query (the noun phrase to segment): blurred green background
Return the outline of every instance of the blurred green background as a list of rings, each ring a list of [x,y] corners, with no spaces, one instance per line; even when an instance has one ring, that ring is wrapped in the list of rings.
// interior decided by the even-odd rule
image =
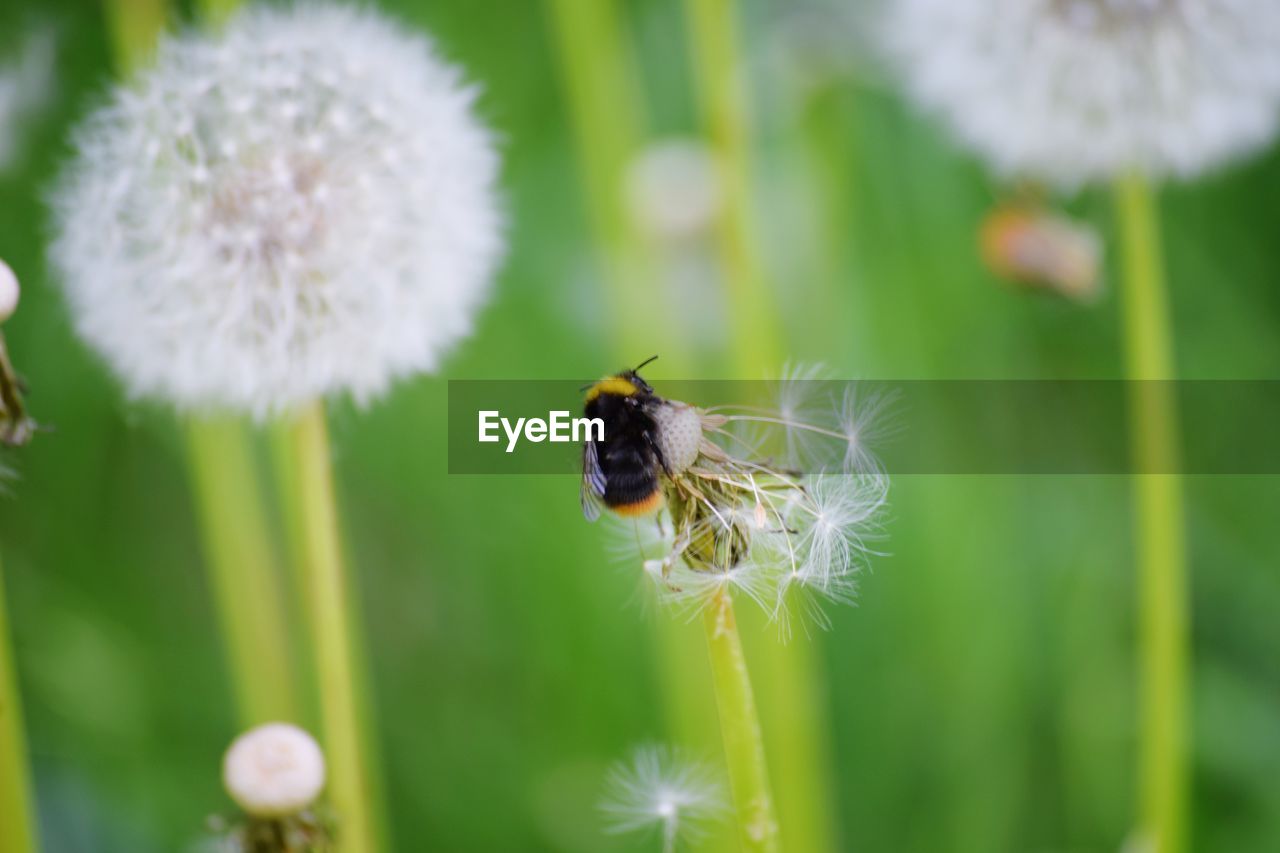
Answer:
[[[640,740],[667,740],[649,613],[637,604],[638,573],[610,559],[605,535],[582,520],[573,478],[447,476],[444,378],[577,378],[619,368],[617,314],[605,311],[604,272],[588,214],[548,4],[502,0],[381,0],[377,5],[428,33],[483,86],[481,110],[502,138],[512,248],[489,309],[440,377],[406,383],[364,412],[336,405],[332,422],[347,547],[360,588],[387,802],[397,849],[589,851],[647,846],[603,834],[595,806],[604,769]],[[1132,825],[1135,702],[1128,482],[1118,477],[915,477],[895,479],[885,556],[862,581],[858,607],[831,610],[833,628],[810,639],[818,648],[832,723],[831,762],[843,849],[885,851],[1117,851]],[[206,814],[228,810],[217,768],[236,725],[197,540],[178,430],[168,411],[124,400],[104,368],[76,340],[42,255],[49,228],[42,197],[68,152],[67,132],[112,78],[101,7],[83,1],[0,4],[0,63],[16,57],[33,26],[57,35],[56,94],[19,129],[19,157],[0,173],[0,252],[24,282],[23,306],[4,334],[30,384],[33,413],[57,428],[11,459],[20,474],[0,500],[0,539],[45,841],[48,851],[176,851],[200,840]],[[974,233],[999,192],[978,166],[892,94],[838,4],[749,0],[742,6],[754,121],[760,247],[785,327],[785,356],[851,378],[1112,378],[1120,375],[1114,288],[1088,307],[1004,287],[981,268]],[[1280,845],[1280,478],[1201,477],[1188,482],[1193,576],[1194,849],[1267,852]],[[1179,371],[1186,378],[1277,378],[1280,361],[1280,149],[1217,176],[1161,192]],[[683,7],[675,0],[626,3],[626,36],[639,58],[652,131],[662,135],[698,132]],[[659,360],[649,379],[726,377],[724,318],[702,302],[685,334],[702,361]],[[1069,208],[1110,235],[1109,194],[1085,192]],[[773,630],[753,625],[752,643],[773,642]],[[714,758],[718,743],[685,745]]]

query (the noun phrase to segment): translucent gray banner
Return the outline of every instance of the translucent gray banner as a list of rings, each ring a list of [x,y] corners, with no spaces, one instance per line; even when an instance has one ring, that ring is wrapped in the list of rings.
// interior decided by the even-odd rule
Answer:
[[[810,455],[809,468],[837,472],[851,449],[889,474],[1104,475],[1183,473],[1195,475],[1280,475],[1280,381],[1211,380],[1146,383],[1105,380],[1073,381],[836,381],[807,379],[778,382],[718,381],[654,381],[654,393],[665,399],[682,401],[715,415],[713,439],[731,451],[783,459],[797,452]],[[583,380],[455,380],[449,382],[448,469],[451,474],[528,475],[578,473],[586,424],[579,423],[575,441],[573,420],[583,415]],[[1145,394],[1149,398],[1172,394],[1178,418],[1177,466],[1135,461],[1150,454],[1135,453],[1129,426],[1132,401]]]

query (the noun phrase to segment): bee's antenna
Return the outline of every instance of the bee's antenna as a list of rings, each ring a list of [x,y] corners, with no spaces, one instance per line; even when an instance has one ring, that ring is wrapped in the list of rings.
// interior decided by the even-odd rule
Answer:
[[[636,373],[642,368],[649,364],[658,359],[659,356],[656,353],[655,355],[647,359],[632,369],[631,373]]]

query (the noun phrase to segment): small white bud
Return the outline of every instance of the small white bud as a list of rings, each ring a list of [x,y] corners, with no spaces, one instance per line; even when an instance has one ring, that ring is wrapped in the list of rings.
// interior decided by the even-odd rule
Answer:
[[[0,324],[12,316],[16,309],[19,300],[20,290],[17,278],[13,271],[4,261],[0,259]]]
[[[288,723],[269,723],[250,730],[236,739],[226,753],[223,764],[224,785],[229,795],[247,814],[258,817],[279,817],[297,813],[312,804],[318,796],[325,783],[325,763],[319,745],[306,731]]]

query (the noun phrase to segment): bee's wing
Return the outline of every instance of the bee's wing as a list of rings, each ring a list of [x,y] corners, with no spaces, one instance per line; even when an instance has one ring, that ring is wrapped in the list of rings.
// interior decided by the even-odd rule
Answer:
[[[589,521],[594,521],[600,517],[603,505],[602,499],[605,492],[606,480],[599,461],[598,448],[596,442],[589,440],[584,443],[583,454],[583,470],[580,493],[581,504],[584,515]]]

